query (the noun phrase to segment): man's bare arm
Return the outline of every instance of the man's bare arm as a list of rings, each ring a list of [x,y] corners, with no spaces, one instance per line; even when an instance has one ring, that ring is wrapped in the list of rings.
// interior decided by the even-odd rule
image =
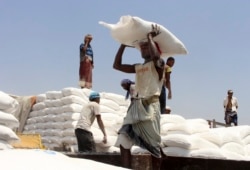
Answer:
[[[122,56],[126,47],[126,45],[122,44],[121,44],[120,48],[119,48],[115,57],[114,63],[113,64],[113,68],[120,71],[127,73],[135,73],[135,66],[133,65],[126,64],[122,64]]]

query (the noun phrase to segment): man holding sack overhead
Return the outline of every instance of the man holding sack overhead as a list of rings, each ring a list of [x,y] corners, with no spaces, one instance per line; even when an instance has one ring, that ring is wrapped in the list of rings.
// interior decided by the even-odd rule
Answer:
[[[160,33],[158,25],[152,25],[152,29],[147,35],[147,40],[139,43],[141,55],[145,62],[141,64],[122,64],[122,56],[124,51],[127,46],[122,43],[118,50],[113,64],[113,68],[120,71],[127,73],[135,73],[136,79],[135,78],[136,90],[138,93],[138,97],[134,99],[129,108],[127,115],[124,119],[123,126],[119,131],[119,135],[115,146],[120,146],[121,154],[126,165],[125,166],[129,167],[131,158],[130,148],[135,144],[141,147],[150,151],[154,158],[161,158],[161,150],[160,145],[161,141],[160,130],[160,110],[159,97],[163,83],[164,77],[164,60],[160,56],[160,51],[157,47],[157,44],[153,41],[153,37],[157,36]],[[128,157],[126,159],[123,157]]]

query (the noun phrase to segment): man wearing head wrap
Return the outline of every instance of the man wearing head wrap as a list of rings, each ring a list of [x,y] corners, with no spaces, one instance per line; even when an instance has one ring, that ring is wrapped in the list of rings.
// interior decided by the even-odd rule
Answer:
[[[91,92],[89,98],[89,103],[83,107],[82,111],[81,112],[80,117],[76,125],[75,134],[77,139],[78,147],[78,151],[81,152],[96,152],[96,148],[95,143],[92,132],[91,131],[91,126],[96,118],[99,126],[104,136],[103,139],[103,143],[107,143],[107,137],[105,129],[100,113],[100,104],[99,106],[100,100],[100,94],[96,92]]]
[[[233,122],[236,127],[238,124],[238,118],[237,113],[238,105],[238,101],[236,97],[233,97],[233,92],[232,90],[228,90],[227,95],[227,96],[224,100],[223,104],[225,113],[225,121],[227,126],[231,126],[231,122]]]
[[[135,96],[136,97],[137,94],[135,90],[135,82],[132,81],[128,79],[124,79],[121,81],[121,85],[123,89],[127,91],[125,98],[127,100],[130,96],[131,102]]]
[[[154,164],[154,168],[159,169],[160,167],[160,159],[162,155],[160,145],[161,141],[160,130],[160,110],[159,97],[163,83],[164,75],[164,60],[160,58],[160,53],[153,39],[156,36],[160,33],[158,25],[152,25],[152,29],[147,35],[147,41],[139,43],[141,55],[144,60],[144,63],[139,64],[122,64],[122,56],[124,51],[127,46],[122,43],[118,50],[113,64],[113,68],[120,71],[127,73],[135,73],[136,79],[135,83],[136,85],[136,90],[138,94],[138,97],[134,99],[128,109],[128,112],[124,120],[122,128],[117,132],[119,133],[117,141],[115,145],[120,146],[121,152],[122,157],[124,162],[122,162],[125,167],[131,167],[131,156],[130,151],[131,147],[135,144],[151,152],[153,161],[158,163]]]
[[[84,39],[84,44],[83,42],[80,46],[80,59],[79,76],[79,84],[81,88],[86,88],[91,89],[92,87],[92,70],[94,67],[94,57],[92,48],[90,44],[93,38],[91,34],[87,34]]]

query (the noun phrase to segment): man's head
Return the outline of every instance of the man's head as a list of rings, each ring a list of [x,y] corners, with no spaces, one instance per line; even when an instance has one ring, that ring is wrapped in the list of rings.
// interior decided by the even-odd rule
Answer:
[[[96,101],[98,104],[100,101],[100,94],[97,92],[94,91],[90,93],[89,97],[89,101]]]
[[[85,35],[84,40],[85,44],[87,40],[89,43],[90,43],[93,38],[91,34],[86,34],[88,35]]]
[[[150,53],[149,46],[149,42],[145,41],[143,41],[139,42],[139,43],[141,54],[141,56],[146,60],[151,58]],[[162,52],[161,51],[159,46],[157,42],[154,42],[157,50],[159,54],[160,56]]]
[[[227,92],[229,97],[233,96],[233,91],[232,90],[228,90],[228,92]]]
[[[129,85],[134,82],[130,81],[132,80],[127,79],[123,79],[121,82],[121,86],[122,86],[124,90],[129,90]]]
[[[149,47],[149,43],[147,42],[143,42],[145,41],[139,43],[141,54],[141,56],[145,59],[146,59],[150,58]]]
[[[173,67],[175,62],[175,59],[173,57],[169,57],[167,60],[166,64],[171,67]]]

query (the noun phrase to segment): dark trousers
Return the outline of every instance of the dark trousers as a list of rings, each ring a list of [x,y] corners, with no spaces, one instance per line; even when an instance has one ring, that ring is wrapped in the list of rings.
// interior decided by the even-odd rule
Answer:
[[[93,135],[91,132],[81,129],[77,128],[76,130],[75,128],[75,134],[77,139],[78,147],[78,151],[81,152],[96,152],[96,148],[94,140]]]
[[[225,121],[227,125],[231,125],[231,123],[234,123],[235,126],[239,125],[238,124],[238,117],[236,112],[227,111],[226,113],[225,111]]]
[[[160,106],[161,112],[161,114],[165,113],[166,103],[166,90],[164,84],[162,87],[161,93],[159,97]]]

